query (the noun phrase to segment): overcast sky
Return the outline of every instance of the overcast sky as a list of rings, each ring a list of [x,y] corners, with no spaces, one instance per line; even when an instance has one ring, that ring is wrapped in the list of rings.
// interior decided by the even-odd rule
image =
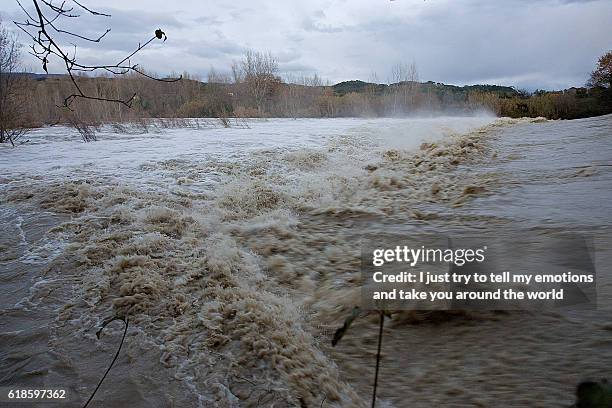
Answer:
[[[161,75],[186,71],[204,78],[212,65],[219,71],[228,71],[232,60],[237,60],[247,48],[270,52],[278,58],[281,76],[319,75],[332,83],[352,79],[389,81],[393,64],[416,62],[420,79],[459,85],[489,83],[529,89],[557,89],[583,85],[599,56],[612,47],[612,0],[562,0],[307,0],[302,1],[280,0],[186,1],[150,0],[80,0],[83,4],[111,14],[111,18],[88,16],[67,20],[62,27],[79,33],[94,36],[108,27],[113,29],[100,45],[78,43],[78,56],[87,62],[98,63],[119,60],[160,27],[168,34],[165,44],[157,43],[131,60]],[[24,18],[15,0],[0,0],[2,17],[6,21]],[[42,67],[31,57],[26,56],[26,65],[39,73]],[[49,70],[61,72],[60,64],[52,63]],[[31,0],[21,0],[29,8]]]

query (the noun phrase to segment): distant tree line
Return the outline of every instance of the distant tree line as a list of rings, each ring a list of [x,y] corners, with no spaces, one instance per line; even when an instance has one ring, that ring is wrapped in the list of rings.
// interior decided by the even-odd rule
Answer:
[[[0,132],[8,133],[8,128],[37,127],[45,124],[68,123],[99,124],[103,123],[133,121],[141,118],[234,117],[291,117],[370,117],[442,114],[460,115],[488,111],[500,116],[520,117],[525,116],[542,116],[553,119],[568,119],[612,113],[612,88],[610,84],[611,52],[602,57],[592,75],[587,87],[555,91],[538,91],[530,93],[503,86],[489,85],[455,86],[432,82],[419,82],[416,66],[399,64],[392,69],[392,84],[357,81],[349,81],[332,85],[326,84],[316,75],[308,77],[280,77],[278,63],[272,54],[247,50],[241,60],[233,62],[229,75],[211,69],[204,81],[187,73],[173,75],[168,78],[157,78],[155,74],[148,72],[101,76],[75,75],[71,78],[65,75],[18,74],[12,57],[10,69],[0,68],[0,83],[11,83],[10,94],[4,91],[5,86],[0,87],[0,102],[3,112],[8,112],[5,106],[18,106],[10,122],[1,114]],[[69,108],[65,106],[64,99],[74,91],[74,81],[84,94],[93,97],[74,100]],[[131,100],[131,107],[118,103],[99,103],[98,99]],[[178,77],[183,77],[179,82],[159,81]],[[13,104],[5,101],[12,98]]]
[[[355,81],[350,81],[325,86],[318,76],[283,79],[276,75],[274,66],[253,68],[247,59],[234,68],[232,77],[211,70],[205,82],[184,73],[181,81],[173,83],[154,81],[142,76],[126,75],[119,77],[76,77],[79,86],[88,94],[104,98],[126,98],[136,95],[130,108],[117,104],[99,104],[94,101],[82,100],[74,103],[72,109],[58,108],[73,85],[69,79],[62,75],[38,76],[27,75],[21,81],[28,102],[23,105],[32,126],[64,122],[72,115],[83,121],[95,123],[128,121],[144,117],[312,117],[371,117],[443,114],[461,115],[489,111],[499,116],[520,117],[526,116],[533,117],[542,116],[552,119],[570,119],[612,113],[612,92],[610,87],[598,86],[568,89],[561,91],[538,91],[530,93],[507,87],[489,85],[455,86],[431,82],[404,81],[388,85]]]

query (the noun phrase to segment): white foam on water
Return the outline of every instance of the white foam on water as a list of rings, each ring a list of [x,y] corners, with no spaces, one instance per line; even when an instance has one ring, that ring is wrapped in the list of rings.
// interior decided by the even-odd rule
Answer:
[[[459,163],[488,154],[483,134],[505,123],[486,117],[467,118],[357,119],[314,119],[253,121],[250,129],[176,129],[149,135],[118,135],[102,132],[98,142],[83,144],[76,135],[65,137],[66,128],[40,129],[29,136],[36,143],[0,152],[0,168],[11,182],[2,185],[11,206],[26,203],[70,215],[71,219],[57,227],[49,239],[69,242],[55,262],[71,259],[70,269],[80,279],[73,293],[74,314],[84,321],[100,321],[108,312],[129,313],[132,324],[162,352],[161,365],[172,369],[203,404],[237,404],[236,396],[255,404],[265,389],[276,388],[274,396],[287,405],[320,406],[323,399],[340,406],[360,406],[362,399],[342,378],[332,359],[318,345],[319,326],[336,321],[359,300],[357,245],[344,233],[358,234],[350,225],[390,215],[412,220],[428,217],[415,209],[421,200],[461,205],[468,197],[485,190],[486,179],[475,177],[453,178],[452,171]],[[58,333],[86,336],[85,329],[71,324],[77,320],[67,314],[58,320]],[[43,240],[40,250],[24,260],[37,261],[57,255],[52,244]]]
[[[60,180],[66,177],[106,176],[119,181],[155,185],[161,176],[152,171],[144,175],[138,169],[149,164],[174,160],[195,163],[213,160],[236,162],[247,160],[253,151],[270,149],[291,151],[310,148],[323,148],[332,139],[343,136],[364,137],[382,146],[411,149],[417,147],[421,142],[435,140],[452,133],[463,133],[492,122],[494,118],[484,117],[457,117],[397,119],[273,119],[249,122],[250,129],[236,128],[169,129],[160,132],[140,135],[113,133],[109,128],[98,133],[98,142],[84,143],[72,129],[61,126],[48,127],[35,130],[26,136],[32,143],[0,150],[0,173],[7,179],[18,177],[43,177],[47,180]]]

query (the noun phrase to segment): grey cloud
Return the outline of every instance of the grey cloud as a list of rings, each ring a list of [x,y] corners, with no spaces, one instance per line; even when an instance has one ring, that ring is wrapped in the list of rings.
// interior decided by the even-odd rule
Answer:
[[[282,74],[303,74],[308,75],[313,74],[317,72],[317,68],[313,66],[308,64],[304,64],[295,62],[296,63],[281,63],[279,68]]]
[[[280,0],[261,0],[255,8],[250,0],[234,0],[231,4],[190,0],[170,3],[165,0],[135,0],[131,1],[107,0],[105,10],[114,16],[110,19],[95,17],[72,19],[70,29],[93,37],[111,26],[112,32],[99,44],[78,44],[81,57],[104,60],[114,58],[132,50],[138,43],[150,37],[154,28],[161,27],[169,34],[168,42],[153,45],[135,59],[143,64],[155,64],[157,70],[204,72],[212,65],[223,71],[248,48],[272,52],[278,58],[283,73],[318,72],[322,77],[334,81],[370,78],[375,71],[381,80],[388,79],[393,63],[416,61],[421,79],[456,84],[495,82],[526,88],[560,88],[584,83],[598,56],[610,49],[612,2],[599,0],[509,0],[501,2],[486,0],[440,0],[423,2],[418,0],[377,1],[365,0],[312,0],[308,2],[288,2]],[[4,14],[6,20],[20,14],[15,2]],[[61,70],[60,66],[52,65],[53,69]],[[68,38],[62,38],[63,43],[68,44]]]
[[[282,63],[288,63],[297,59],[301,56],[300,52],[297,49],[293,48],[289,49],[278,52],[278,51],[274,53],[274,55],[279,62]]]
[[[221,42],[207,39],[203,39],[199,41],[190,41],[183,44],[182,45],[186,55],[191,55],[203,58],[215,58],[223,56],[228,56],[235,57],[244,53],[247,48],[239,44],[227,41],[223,41]]]
[[[307,31],[314,31],[328,33],[336,33],[342,31],[344,27],[337,26],[333,26],[330,24],[326,24],[321,22],[314,18],[310,17],[306,17],[302,23],[302,28]]]
[[[346,28],[343,23],[337,24],[339,23],[333,24],[328,21],[327,17],[324,11],[320,9],[317,9],[310,15],[304,16],[302,23],[301,28],[307,31],[311,31],[327,33],[334,33],[342,31]]]
[[[200,16],[192,20],[196,23],[207,25],[217,25],[222,24],[222,20],[217,18],[218,17],[210,16]]]
[[[174,17],[152,12],[132,10],[120,10],[112,8],[95,9],[101,12],[111,14],[111,17],[97,16],[82,14],[77,18],[60,18],[54,23],[59,29],[78,34],[87,38],[96,39],[108,29],[112,30],[98,43],[101,50],[119,50],[128,51],[138,46],[138,42],[144,42],[153,36],[156,29],[163,28],[167,33],[174,29],[184,27],[184,23],[180,22]],[[89,42],[70,35],[58,33],[56,37],[62,45],[90,46]],[[10,17],[19,22],[27,20],[23,14],[12,12]]]
[[[387,60],[382,64],[373,61],[374,71],[388,71],[389,62],[416,60],[421,70],[421,79],[462,84],[487,82],[491,78],[501,78],[508,81],[507,85],[553,88],[583,84],[592,64],[593,56],[601,52],[610,29],[606,24],[600,8],[607,9],[610,16],[610,7],[603,5],[580,10],[575,3],[572,9],[553,8],[545,1],[538,8],[532,7],[528,10],[511,7],[510,1],[503,6],[491,5],[485,11],[478,7],[479,2],[466,2],[452,11],[441,9],[433,9],[415,18],[384,17],[377,20],[369,20],[351,29],[356,32],[364,32],[370,39],[362,47],[372,50],[378,47],[386,48]],[[360,56],[359,52],[346,53],[347,58],[357,60]]]

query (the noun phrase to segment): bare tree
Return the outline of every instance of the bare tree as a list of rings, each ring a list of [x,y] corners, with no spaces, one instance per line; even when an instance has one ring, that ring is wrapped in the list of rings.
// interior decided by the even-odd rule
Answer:
[[[10,142],[14,147],[14,142],[26,132],[24,117],[24,105],[25,101],[23,97],[22,88],[23,77],[19,75],[20,61],[20,45],[17,41],[16,36],[7,30],[0,19],[0,143]]]
[[[401,82],[403,81],[406,75],[407,69],[406,65],[402,63],[397,63],[392,67],[391,72],[391,84],[396,87],[392,92],[393,96],[393,115],[397,114],[399,109],[400,93]]]
[[[323,81],[316,72],[312,76],[304,75],[297,76],[292,74],[285,74],[280,101],[279,112],[282,116],[291,117],[295,119],[298,117],[308,117],[317,116],[317,99],[322,93]]]
[[[66,36],[72,39],[93,43],[98,43],[110,32],[110,28],[105,31],[97,37],[93,38],[62,28],[61,23],[79,17],[81,13],[104,17],[110,17],[110,15],[92,9],[76,0],[65,0],[56,4],[51,0],[32,0],[33,8],[28,10],[19,0],[17,2],[27,18],[22,22],[14,22],[32,41],[30,53],[41,61],[43,70],[48,73],[48,65],[52,57],[59,59],[64,66],[75,88],[75,92],[64,99],[64,106],[69,107],[78,98],[118,103],[131,107],[132,103],[136,97],[135,93],[127,99],[99,96],[88,93],[80,86],[76,78],[78,73],[89,72],[105,72],[114,75],[122,75],[132,72],[156,81],[172,82],[181,79],[158,79],[146,73],[137,66],[129,61],[132,57],[155,40],[166,40],[166,34],[160,29],[155,30],[154,35],[143,43],[139,44],[133,52],[114,64],[92,65],[80,62],[77,58],[76,45],[71,53],[59,42],[58,37]]]
[[[66,117],[67,123],[71,126],[80,134],[84,142],[96,141],[97,139],[96,132],[100,130],[100,124],[93,124],[88,121],[82,119],[77,111],[69,111]]]
[[[273,89],[274,85],[281,81],[276,75],[278,71],[278,64],[276,60],[270,52],[264,53],[247,50],[240,65],[241,77],[244,78],[244,82],[250,95],[254,100],[259,113],[263,114],[266,100],[270,95]]]
[[[230,127],[229,117],[231,113],[231,97],[228,91],[228,85],[231,81],[228,75],[220,73],[211,67],[208,73],[207,84],[207,93],[209,97],[213,115],[219,118],[224,127]]]
[[[228,75],[224,73],[218,72],[212,65],[207,75],[207,82],[210,84],[222,84],[226,85],[230,83],[231,81]]]
[[[405,63],[399,63],[393,66],[391,72],[391,81],[394,87],[392,94],[393,94],[393,114],[398,114],[401,106],[405,113],[409,109],[414,109],[416,93],[418,86],[418,73],[415,61],[414,62],[409,65]]]
[[[413,61],[410,65],[408,70],[407,83],[404,89],[404,99],[405,105],[410,107],[411,110],[415,109],[416,101],[416,96],[418,89],[418,85],[419,77],[416,62]]]
[[[234,84],[239,84],[243,82],[244,80],[244,76],[241,68],[241,64],[239,62],[235,61],[234,61],[231,66],[232,77]]]

